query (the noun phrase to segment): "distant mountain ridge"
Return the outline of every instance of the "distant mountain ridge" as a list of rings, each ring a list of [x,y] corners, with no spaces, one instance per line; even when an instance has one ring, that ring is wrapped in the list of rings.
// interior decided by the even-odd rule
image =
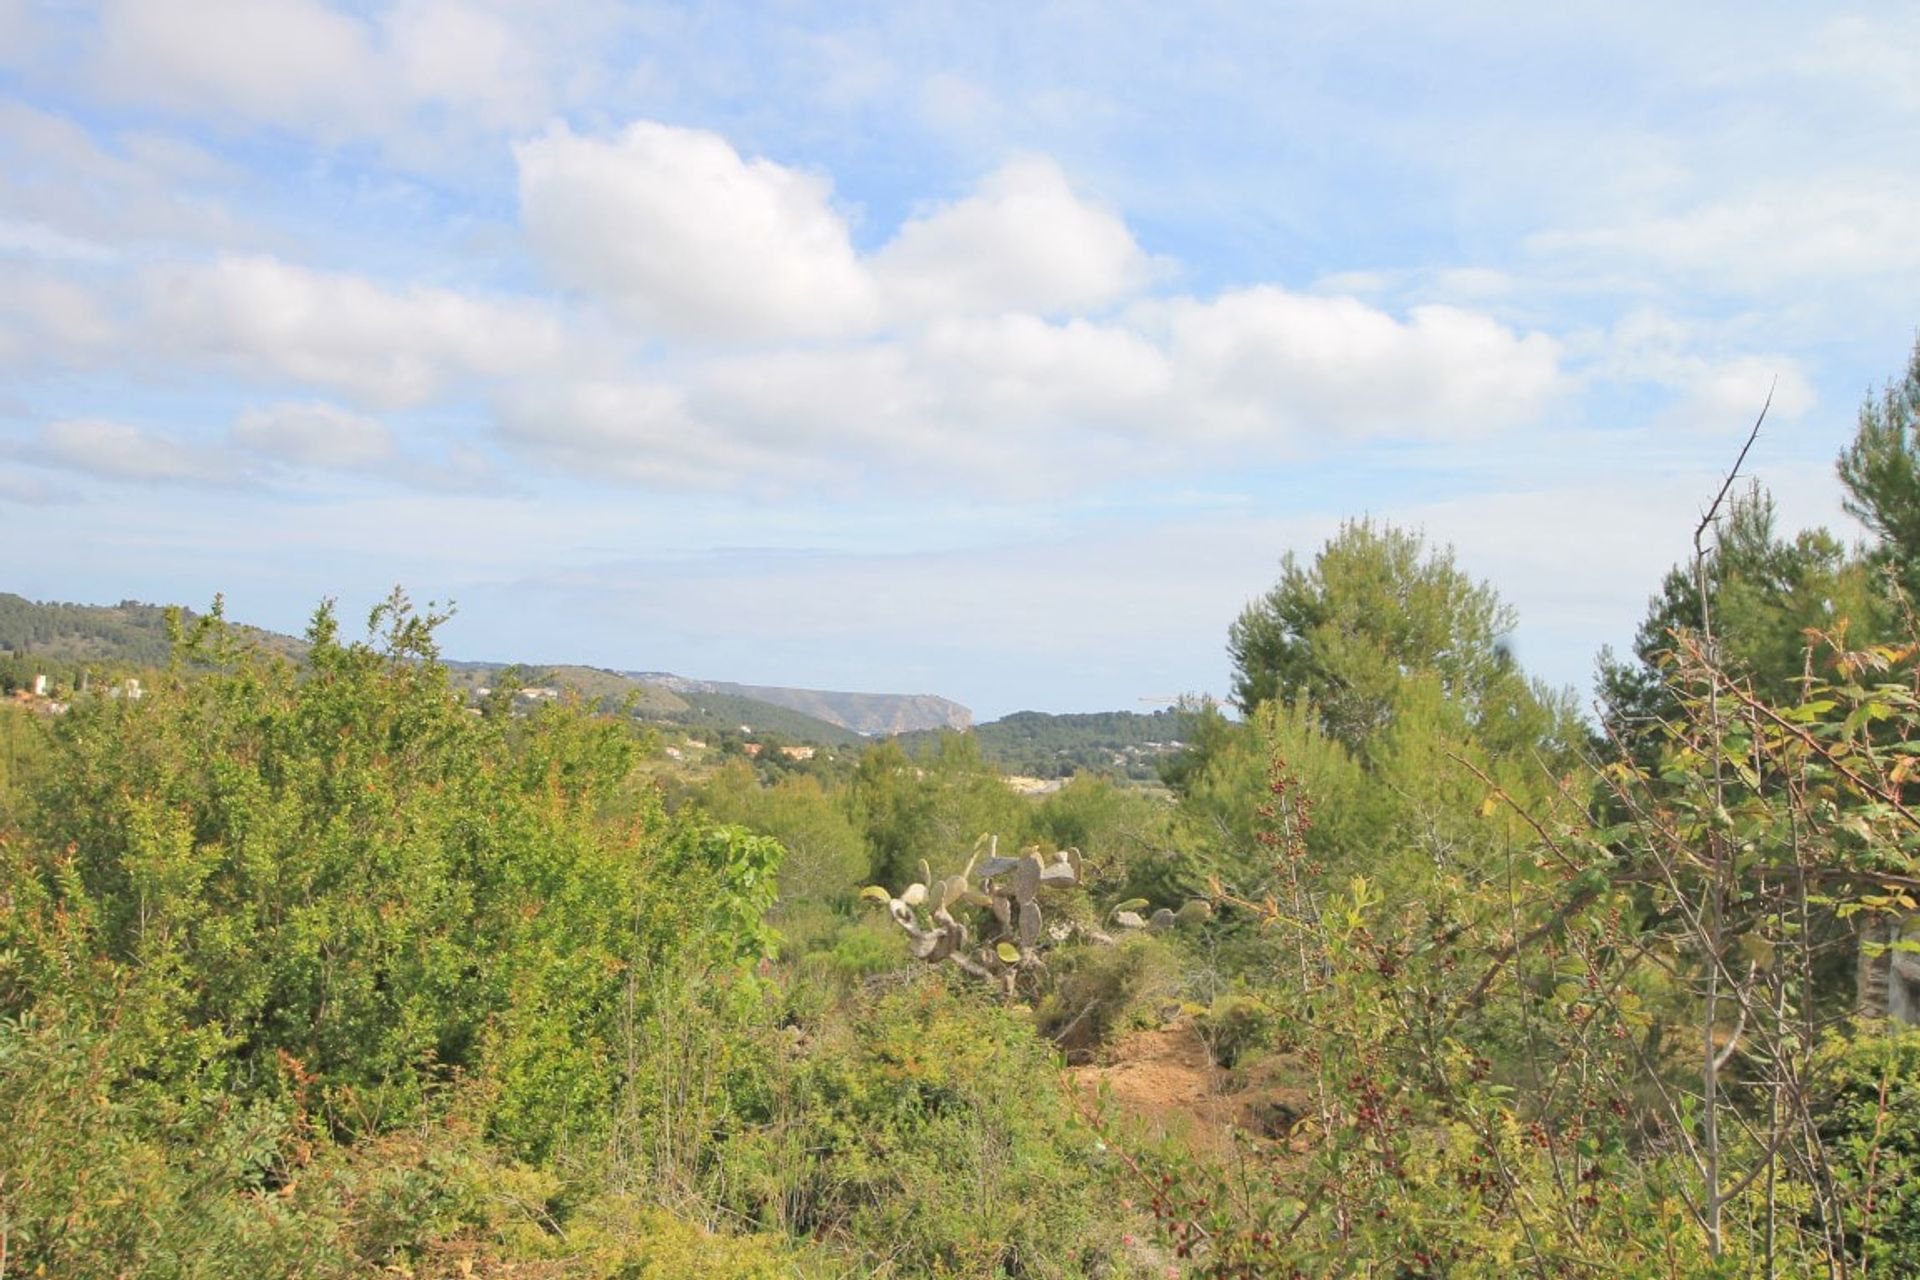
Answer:
[[[759,733],[830,746],[852,745],[864,738],[943,728],[967,729],[973,721],[970,709],[943,697],[801,689],[693,679],[663,672],[616,671],[582,665],[444,660],[464,686],[488,684],[511,666],[612,708],[630,703],[640,717],[705,729]],[[0,591],[0,651],[30,652],[45,661],[68,663],[115,662],[143,666],[165,666],[170,649],[164,606],[128,600],[112,605],[44,603]],[[296,659],[306,652],[304,640],[236,623],[237,630],[269,650]],[[197,616],[190,610],[182,610],[186,621]]]
[[[831,723],[865,736],[878,737],[945,728],[965,731],[974,721],[970,708],[946,698],[928,694],[907,695],[854,692],[754,685],[696,679],[663,672],[625,672],[632,679],[679,693],[726,694],[782,707]]]

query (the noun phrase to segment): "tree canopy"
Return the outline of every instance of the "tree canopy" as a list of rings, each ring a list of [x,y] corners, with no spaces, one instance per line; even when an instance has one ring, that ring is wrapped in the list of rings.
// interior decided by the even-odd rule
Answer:
[[[1514,662],[1507,641],[1517,617],[1491,586],[1470,577],[1456,565],[1450,548],[1429,549],[1420,534],[1365,519],[1345,523],[1308,564],[1288,553],[1277,585],[1245,609],[1229,630],[1234,698],[1245,712],[1273,699],[1313,706],[1326,734],[1355,751],[1371,751],[1426,682],[1455,724],[1501,755],[1566,741],[1572,720],[1564,699],[1530,683]]]
[[[1896,566],[1909,596],[1915,595],[1916,567],[1920,567],[1920,341],[1916,344],[1904,374],[1889,382],[1878,397],[1869,395],[1860,409],[1855,438],[1839,456],[1836,469],[1845,492],[1844,508],[1866,526],[1878,540],[1877,557]]]

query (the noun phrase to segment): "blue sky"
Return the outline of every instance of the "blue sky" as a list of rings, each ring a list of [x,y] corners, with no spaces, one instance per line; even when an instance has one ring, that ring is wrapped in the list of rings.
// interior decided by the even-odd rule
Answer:
[[[234,616],[293,631],[323,595],[356,612],[395,584],[459,607],[443,638],[452,657],[573,661],[753,682],[947,694],[989,717],[1024,707],[1083,711],[1226,687],[1225,627],[1291,550],[1309,555],[1346,515],[1419,526],[1519,607],[1518,653],[1533,670],[1585,692],[1598,646],[1625,642],[1766,394],[1775,401],[1755,462],[1790,524],[1846,524],[1830,470],[1865,393],[1905,366],[1920,311],[1920,11],[1897,5],[704,5],[276,0],[0,1],[0,517],[9,589],[41,599],[205,601],[224,591]]]

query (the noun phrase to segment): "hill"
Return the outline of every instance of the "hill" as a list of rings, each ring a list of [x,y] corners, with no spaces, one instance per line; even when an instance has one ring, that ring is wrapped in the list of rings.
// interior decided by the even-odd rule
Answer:
[[[905,695],[838,691],[755,685],[695,679],[662,672],[629,672],[633,678],[683,694],[725,695],[784,708],[865,736],[885,736],[944,728],[964,730],[972,724],[971,710],[960,704],[936,695]]]
[[[738,736],[780,738],[796,743],[833,746],[858,744],[863,737],[841,725],[779,705],[736,694],[706,690],[706,682],[682,681],[677,691],[663,683],[612,670],[587,666],[461,662],[446,664],[455,672],[455,685],[471,692],[492,685],[511,669],[522,688],[570,691],[610,712],[628,708],[641,719]]]
[[[60,663],[112,662],[140,666],[164,666],[169,660],[170,645],[165,606],[130,600],[107,606],[32,601],[16,594],[0,592],[0,649]],[[307,645],[297,638],[241,625],[238,634],[284,656],[297,657],[304,653]],[[191,622],[200,615],[182,608],[183,621]]]
[[[838,723],[766,701],[728,692],[689,692],[677,695],[689,705],[689,712],[669,718],[678,723],[725,732],[736,732],[746,727],[754,737],[767,736],[787,739],[797,743],[831,746],[855,746],[867,740],[862,735]]]
[[[1182,747],[1183,719],[1180,712],[1163,710],[1147,713],[1123,711],[1058,715],[1024,710],[972,728],[983,756],[1006,772],[1044,778],[1069,776],[1079,770],[1114,773],[1137,779],[1155,778],[1159,762]],[[934,731],[898,735],[903,746],[911,752],[929,746],[938,734]]]
[[[799,743],[833,746],[858,744],[863,734],[847,722],[923,725],[969,716],[965,708],[938,698],[873,694],[839,694],[807,690],[767,689],[659,675],[629,673],[575,664],[539,664],[447,660],[451,685],[471,695],[496,683],[503,673],[513,669],[522,687],[570,690],[609,711],[629,708],[641,719],[736,735],[742,730]],[[165,606],[128,600],[112,605],[35,602],[13,593],[0,593],[0,648],[54,664],[110,663],[156,668],[168,663],[170,646]],[[296,659],[306,652],[305,640],[236,623],[238,633],[271,651]],[[199,615],[182,609],[188,622]]]

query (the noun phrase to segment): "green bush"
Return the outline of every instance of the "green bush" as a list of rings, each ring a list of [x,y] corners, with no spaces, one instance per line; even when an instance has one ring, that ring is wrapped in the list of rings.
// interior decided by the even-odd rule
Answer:
[[[1050,962],[1050,988],[1037,1007],[1036,1020],[1040,1031],[1073,1057],[1084,1057],[1108,1042],[1127,1025],[1155,1022],[1158,1004],[1177,1001],[1181,988],[1180,957],[1174,943],[1158,935],[1134,934],[1112,945],[1082,945],[1057,954]]]
[[[1821,1132],[1848,1208],[1848,1241],[1871,1274],[1920,1275],[1920,1030],[1906,1029],[1883,1035],[1869,1032],[1854,1039],[1836,1039],[1826,1048]]]
[[[1241,992],[1221,995],[1198,1020],[1198,1027],[1214,1061],[1222,1067],[1233,1068],[1251,1052],[1273,1046],[1277,1032],[1277,1020],[1271,1008],[1261,999]]]
[[[773,1058],[763,1110],[726,1143],[712,1177],[712,1194],[749,1222],[836,1244],[856,1257],[888,1259],[901,1276],[1048,1277],[1124,1274],[1123,1215],[1115,1210],[1115,1168],[1075,1114],[1051,1050],[1019,1013],[980,1000],[976,991],[950,993],[937,974],[922,974],[856,1008],[850,1021],[816,1024],[805,1029],[806,1046]]]

